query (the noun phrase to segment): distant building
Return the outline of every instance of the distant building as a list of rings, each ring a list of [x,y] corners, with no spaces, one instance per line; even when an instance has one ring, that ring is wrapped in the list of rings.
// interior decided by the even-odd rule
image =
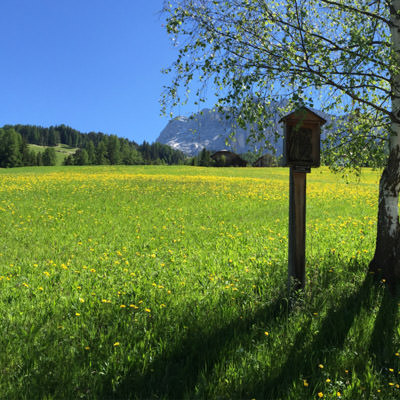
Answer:
[[[232,152],[225,150],[221,150],[223,151],[218,151],[211,156],[211,158],[215,161],[215,165],[218,167],[246,167],[247,163],[245,160],[244,160],[238,155]]]
[[[264,154],[264,155],[257,159],[253,164],[254,167],[273,167],[278,166],[277,159],[273,155],[269,154]]]

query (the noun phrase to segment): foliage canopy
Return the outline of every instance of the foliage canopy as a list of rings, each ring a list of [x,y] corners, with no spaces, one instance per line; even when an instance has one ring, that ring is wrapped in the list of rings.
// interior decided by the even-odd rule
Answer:
[[[335,134],[327,138],[325,155],[330,162],[335,161],[341,165],[354,166],[366,164],[382,165],[386,159],[387,149],[386,141],[390,132],[390,121],[398,119],[391,106],[391,77],[398,72],[399,68],[391,43],[389,1],[356,0],[350,3],[344,0],[171,0],[165,2],[166,28],[179,50],[177,60],[166,72],[175,72],[170,86],[166,87],[162,101],[164,111],[188,100],[191,87],[195,87],[198,101],[205,101],[204,87],[208,84],[215,89],[218,99],[217,108],[232,111],[239,126],[250,125],[254,127],[254,137],[260,139],[266,136],[266,128],[276,122],[271,120],[271,114],[277,108],[283,114],[301,105],[311,106],[336,115],[333,127]]]

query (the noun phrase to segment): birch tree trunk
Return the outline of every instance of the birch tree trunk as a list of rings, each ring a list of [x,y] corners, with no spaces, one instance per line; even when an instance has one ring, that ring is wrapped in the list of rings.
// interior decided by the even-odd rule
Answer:
[[[400,118],[400,72],[396,69],[392,74],[391,80],[392,92],[392,112],[391,135],[389,141],[389,155],[388,162],[381,176],[379,188],[379,201],[377,231],[376,246],[374,257],[369,266],[370,270],[385,278],[393,292],[400,282],[400,232],[398,203],[399,199],[400,181],[400,124],[398,121]],[[392,46],[397,66],[400,70],[400,0],[393,0],[390,5]]]

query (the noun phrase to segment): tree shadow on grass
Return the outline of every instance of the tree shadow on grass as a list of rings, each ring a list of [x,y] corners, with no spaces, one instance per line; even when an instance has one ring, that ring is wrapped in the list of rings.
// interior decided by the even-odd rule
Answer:
[[[217,364],[226,358],[226,354],[234,349],[248,350],[261,339],[255,334],[254,325],[258,328],[285,321],[290,311],[287,300],[282,295],[273,302],[245,317],[231,321],[203,336],[189,331],[187,336],[173,348],[162,353],[140,374],[137,369],[132,369],[118,386],[115,392],[105,393],[106,398],[123,399],[129,398],[168,399],[194,398],[200,396],[195,392],[201,378],[210,376]],[[230,398],[242,398],[285,399],[295,382],[304,378],[308,380],[311,387],[319,383],[313,381],[318,374],[320,363],[328,367],[334,363],[344,347],[345,341],[354,321],[363,309],[369,310],[376,301],[376,284],[373,278],[368,274],[358,289],[346,297],[341,298],[329,308],[320,324],[317,332],[313,336],[310,330],[312,322],[310,318],[306,319],[296,336],[285,360],[269,373],[256,375],[244,380],[229,393]],[[387,291],[385,291],[372,333],[369,352],[377,367],[382,368],[394,359],[393,333],[397,323],[397,300]]]
[[[205,371],[210,371],[224,356],[225,352],[233,347],[246,349],[251,346],[254,333],[254,326],[266,326],[273,321],[285,316],[288,311],[287,300],[280,295],[275,301],[242,318],[233,320],[208,334],[202,336],[197,333],[191,335],[189,330],[187,337],[180,342],[175,348],[159,355],[142,374],[138,374],[137,370],[127,374],[114,393],[105,394],[107,398],[120,399],[133,398],[144,399],[157,399],[161,398],[178,399],[193,395],[201,373]]]
[[[314,338],[310,340],[309,324],[305,324],[297,334],[293,345],[285,362],[274,375],[265,377],[249,387],[242,387],[242,395],[267,399],[285,399],[294,381],[307,378],[311,387],[318,382],[312,382],[311,376],[316,376],[320,364],[329,365],[342,349],[346,338],[354,320],[363,307],[368,307],[372,301],[371,290],[374,284],[373,279],[368,275],[358,290],[347,297],[339,300],[337,304],[333,306],[327,311],[326,316],[321,323],[320,327]]]
[[[389,290],[385,289],[383,297],[375,322],[373,331],[371,337],[369,350],[373,360],[374,365],[377,370],[382,370],[386,368],[394,368],[396,358],[395,353],[399,350],[395,347],[394,338],[395,329],[398,325],[398,313],[399,295],[392,295]]]

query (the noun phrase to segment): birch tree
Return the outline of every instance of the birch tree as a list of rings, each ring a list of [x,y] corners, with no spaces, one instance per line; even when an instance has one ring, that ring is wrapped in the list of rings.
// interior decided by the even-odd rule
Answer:
[[[300,105],[314,106],[325,111],[342,116],[325,154],[330,163],[356,168],[361,165],[385,165],[380,179],[376,247],[375,254],[370,263],[370,271],[381,271],[393,288],[400,282],[400,233],[398,209],[400,180],[400,0],[271,0],[169,0],[164,3],[167,30],[179,51],[177,59],[166,72],[171,74],[171,83],[164,92],[163,102],[164,110],[187,100],[191,88],[199,103],[205,100],[204,88],[214,88],[218,100],[216,106],[221,110],[229,109],[239,126],[253,126],[256,139],[268,139],[265,128],[271,121],[270,106],[279,107],[282,114]]]

